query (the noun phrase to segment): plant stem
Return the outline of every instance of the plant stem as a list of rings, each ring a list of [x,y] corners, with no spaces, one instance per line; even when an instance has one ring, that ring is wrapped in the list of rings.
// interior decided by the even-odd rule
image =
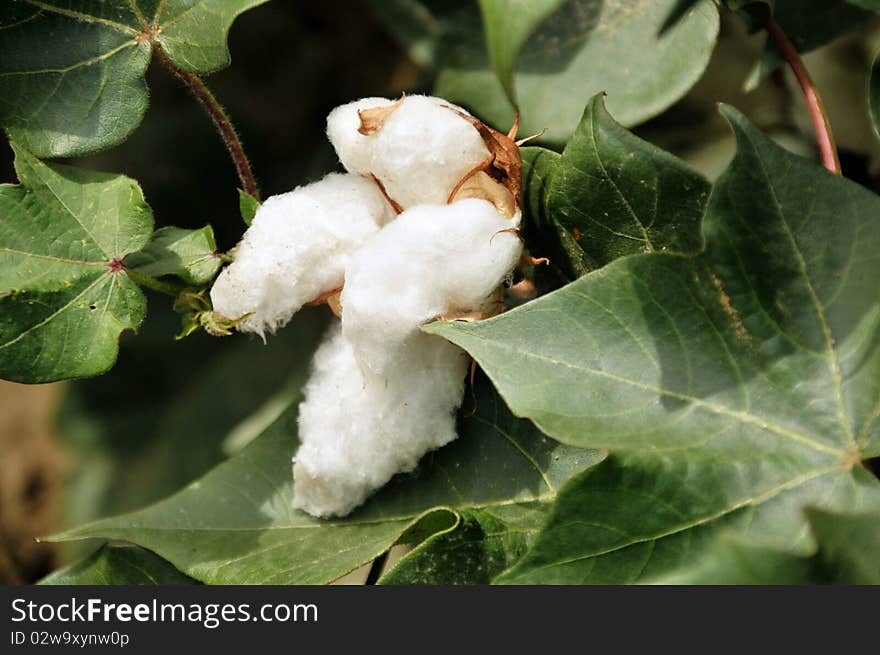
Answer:
[[[161,47],[154,48],[158,58],[166,68],[185,84],[193,95],[205,109],[214,123],[233,161],[244,191],[255,199],[260,200],[259,190],[248,160],[241,142],[231,121],[225,110],[203,81],[198,77],[183,70],[174,64]]]
[[[147,275],[141,273],[133,269],[125,268],[125,273],[130,279],[140,286],[144,287],[175,297],[177,297],[185,287],[174,283],[162,281]]]
[[[770,17],[766,28],[770,37],[793,72],[803,92],[816,134],[817,143],[820,151],[823,165],[826,169],[835,174],[840,175],[841,169],[837,150],[826,111],[818,90],[796,49],[776,22]]]

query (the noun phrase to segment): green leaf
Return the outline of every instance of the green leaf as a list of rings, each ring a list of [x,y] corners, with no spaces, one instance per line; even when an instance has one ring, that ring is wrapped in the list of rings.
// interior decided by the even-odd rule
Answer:
[[[550,185],[560,165],[561,156],[556,152],[536,147],[525,147],[520,150],[523,163],[523,196],[524,216],[522,235],[531,252],[550,259],[550,265],[562,273],[566,281],[579,277],[598,267],[584,251],[571,231],[563,227],[551,211],[549,196]]]
[[[183,585],[196,584],[196,581],[181,573],[167,562],[146,550],[132,546],[106,544],[85,559],[56,571],[41,580],[40,585]]]
[[[810,526],[818,544],[818,552],[808,557],[750,542],[736,535],[722,534],[704,558],[680,571],[658,579],[653,582],[664,584],[855,584],[880,584],[880,514],[836,514],[810,508],[807,513]]]
[[[241,189],[239,189],[239,206],[240,214],[244,222],[248,226],[250,226],[256,213],[260,206],[260,201]]]
[[[820,584],[827,581],[818,578],[812,558],[803,556],[784,550],[750,542],[741,536],[730,533],[722,533],[707,549],[707,553],[703,558],[676,572],[651,580],[651,584],[710,585],[793,585]]]
[[[297,448],[295,405],[287,411],[268,429],[238,455],[172,497],[138,512],[100,521],[60,534],[58,539],[106,538],[128,540],[156,552],[193,578],[209,583],[259,583],[296,584],[329,582],[361,566],[399,541],[415,541],[456,525],[461,509],[478,509],[507,518],[550,503],[559,485],[574,473],[597,462],[599,452],[569,448],[544,437],[528,422],[515,420],[483,380],[476,390],[477,414],[462,413],[457,441],[426,458],[414,473],[399,475],[361,508],[345,519],[321,520],[291,509],[292,486],[290,460]]]
[[[458,521],[452,528],[435,533],[407,554],[381,578],[380,583],[392,585],[417,584],[449,585],[488,584],[496,576],[513,565],[523,554],[544,520],[548,503],[542,502],[527,506],[503,506],[491,510],[462,510]]]
[[[876,512],[857,515],[838,515],[814,508],[809,508],[806,513],[819,547],[819,557],[827,571],[834,571],[833,582],[843,584],[880,584],[880,513]]]
[[[564,142],[578,124],[585,101],[599,92],[607,91],[610,111],[625,125],[636,124],[656,115],[683,96],[699,78],[708,62],[718,34],[719,18],[713,2],[703,1],[665,31],[661,30],[679,0],[661,0],[636,4],[619,0],[571,0],[541,23],[520,49],[514,81],[522,115],[522,134],[534,134],[547,127],[546,140],[556,143]],[[478,14],[466,9],[446,15],[446,39],[441,42],[440,68],[434,93],[467,106],[484,120],[504,129],[512,122],[513,111],[503,87],[491,70]],[[506,45],[501,62],[510,61],[510,44]],[[518,35],[524,34],[529,22],[520,24]],[[497,28],[486,24],[491,34],[499,33]]]
[[[709,183],[680,160],[633,135],[614,121],[605,109],[601,93],[591,100],[573,136],[566,146],[558,165],[552,170],[546,195],[545,210],[580,246],[591,260],[603,264],[625,255],[643,252],[665,252],[696,253],[701,247],[700,224],[710,189]],[[579,268],[577,264],[564,267],[571,277],[576,277]],[[561,239],[554,251],[570,250]]]
[[[43,382],[94,375],[105,371],[115,362],[120,332],[139,327],[147,307],[144,296],[119,265],[123,257],[144,247],[152,231],[152,215],[136,182],[126,177],[82,170],[66,166],[44,164],[25,150],[16,147],[15,166],[21,185],[0,184],[0,377],[21,382]]]
[[[263,4],[268,0],[169,0],[158,3],[158,10],[151,12],[154,16],[147,22],[158,25],[158,35],[154,42],[163,49],[174,63],[185,70],[193,73],[202,74],[213,72],[229,65],[230,57],[226,41],[227,34],[236,17],[247,10]],[[145,4],[155,4],[155,0],[139,0]]]
[[[0,123],[13,139],[40,157],[73,156],[86,154],[121,143],[140,123],[147,106],[147,90],[144,75],[154,47],[161,48],[174,64],[191,73],[209,73],[229,64],[226,35],[236,16],[266,0],[107,0],[99,3],[86,0],[11,0],[0,12],[0,97]]]
[[[200,229],[192,230],[173,227],[164,227],[155,231],[150,241],[141,251],[129,255],[124,261],[125,266],[145,275],[153,277],[161,277],[167,275],[177,276],[187,284],[197,286],[206,284],[213,279],[220,267],[221,261],[216,252],[217,248],[212,228],[207,226]]]
[[[486,42],[490,61],[509,99],[516,104],[516,94],[514,86],[515,63],[522,47],[528,38],[545,19],[560,8],[566,0],[478,0],[482,12]]]
[[[540,148],[522,148],[525,219],[524,236],[531,252],[547,257],[570,281],[618,257],[641,252],[666,251],[693,253],[701,247],[700,223],[710,189],[709,183],[680,160],[635,136],[613,120],[605,108],[602,93],[590,101],[576,130],[562,154]]]
[[[880,452],[880,292],[874,282],[880,275],[880,197],[780,148],[731,108],[726,109],[738,141],[738,153],[713,190],[704,224],[705,252],[697,257],[655,253],[621,258],[553,293],[493,319],[470,324],[434,323],[425,330],[448,337],[473,355],[517,415],[531,418],[544,432],[569,444],[610,449],[615,456],[569,483],[560,495],[551,519],[527,556],[502,578],[506,581],[636,581],[686,562],[720,528],[746,531],[783,548],[808,548],[800,507],[808,505],[837,510],[880,507],[880,483],[855,463]]]
[[[564,485],[549,518],[529,551],[514,567],[497,578],[496,582],[511,584],[615,584],[646,583],[686,568],[707,554],[722,534],[743,534],[768,547],[805,555],[815,550],[801,508],[820,503],[826,508],[841,511],[876,510],[880,505],[879,482],[860,467],[853,469],[824,462],[797,462],[791,453],[761,453],[754,457],[703,447],[688,449],[615,455]],[[724,579],[717,582],[731,585],[736,579]]]

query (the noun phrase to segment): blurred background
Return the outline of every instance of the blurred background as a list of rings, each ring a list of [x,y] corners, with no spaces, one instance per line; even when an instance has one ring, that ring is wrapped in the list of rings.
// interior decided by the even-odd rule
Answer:
[[[97,517],[134,509],[171,493],[237,450],[275,418],[296,391],[287,382],[287,366],[300,346],[282,332],[266,344],[239,335],[221,340],[200,333],[178,342],[179,320],[166,298],[150,296],[148,316],[138,335],[123,334],[118,364],[104,377],[67,383],[27,386],[0,381],[0,583],[30,583],[95,546],[39,543],[35,538]],[[396,96],[403,92],[429,92],[439,60],[434,47],[444,28],[427,13],[412,13],[408,0],[330,0],[319,3],[272,2],[245,13],[235,23],[228,38],[233,65],[206,80],[236,123],[265,197],[292,189],[339,167],[324,134],[326,114],[335,106],[363,96]],[[107,152],[73,161],[78,166],[126,174],[140,182],[159,226],[214,227],[220,249],[232,248],[242,233],[234,169],[208,118],[180,84],[155,64],[149,70],[150,106],[142,125],[127,142]],[[748,94],[742,89],[762,50],[764,35],[749,36],[739,20],[724,14],[720,40],[704,77],[683,100],[634,132],[682,157],[711,179],[722,172],[733,152],[733,139],[715,104],[720,101],[735,105],[784,146],[807,157],[815,157],[811,125],[798,90],[788,72],[779,70]],[[846,176],[874,189],[880,189],[880,143],[871,129],[865,108],[865,75],[880,40],[876,24],[868,24],[807,55],[805,60],[827,104]],[[0,182],[15,182],[11,150],[5,142],[0,145]],[[307,333],[317,335],[325,318],[323,309],[306,311]]]

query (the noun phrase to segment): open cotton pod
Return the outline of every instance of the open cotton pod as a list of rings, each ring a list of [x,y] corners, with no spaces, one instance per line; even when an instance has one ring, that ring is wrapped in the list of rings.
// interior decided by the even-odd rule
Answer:
[[[348,259],[353,251],[394,217],[395,213],[375,184],[360,176],[348,174],[331,174],[319,181],[267,199],[260,207],[236,250],[233,263],[219,275],[210,293],[215,312],[229,319],[234,319],[247,315],[237,326],[240,331],[257,333],[262,336],[286,324],[303,305],[341,286]]]
[[[376,178],[382,185],[388,196],[405,209],[420,204],[441,204],[446,202],[454,188],[467,173],[491,155],[479,131],[463,116],[469,116],[465,110],[440,98],[412,95],[393,101],[381,98],[367,98],[338,107],[327,118],[327,134],[342,163],[349,172]]]
[[[236,322],[238,330],[265,334],[285,325],[303,304],[327,299],[340,319],[317,352],[299,415],[299,447],[294,459],[294,507],[320,517],[347,515],[396,474],[413,469],[422,456],[456,438],[455,418],[462,399],[468,359],[464,352],[444,339],[424,333],[420,326],[437,319],[492,316],[502,309],[501,287],[521,258],[520,219],[521,160],[516,142],[442,99],[411,95],[394,101],[371,97],[335,109],[328,118],[328,134],[349,173],[328,175],[324,180],[266,200],[235,252],[234,262],[220,274],[211,292],[214,313]]]

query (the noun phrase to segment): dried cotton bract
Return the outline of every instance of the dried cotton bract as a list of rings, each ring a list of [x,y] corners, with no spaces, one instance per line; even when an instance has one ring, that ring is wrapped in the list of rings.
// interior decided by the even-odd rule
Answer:
[[[455,414],[461,402],[468,359],[458,347],[421,331],[421,325],[437,318],[491,315],[501,310],[499,289],[521,257],[519,194],[521,160],[513,140],[483,125],[463,110],[438,98],[412,96],[396,101],[370,97],[335,109],[328,118],[328,135],[349,175],[330,175],[322,181],[265,201],[239,247],[233,264],[222,273],[211,293],[215,311],[233,319],[249,313],[237,328],[262,334],[284,325],[301,306],[341,287],[341,325],[334,325],[316,354],[299,415],[300,447],[294,459],[294,507],[319,517],[346,515],[398,472],[411,470],[424,454],[455,439]]]

